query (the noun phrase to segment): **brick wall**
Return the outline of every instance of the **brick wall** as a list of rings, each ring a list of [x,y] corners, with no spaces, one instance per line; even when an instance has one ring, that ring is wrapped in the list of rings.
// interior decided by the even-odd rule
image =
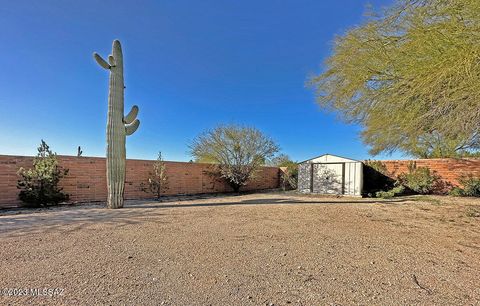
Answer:
[[[60,165],[69,169],[69,174],[61,180],[60,184],[70,196],[71,201],[105,201],[107,196],[106,179],[106,158],[88,157],[58,156]],[[209,164],[177,162],[165,162],[167,175],[169,179],[169,188],[166,194],[193,194],[229,192],[233,190],[219,177],[212,177],[209,173]],[[21,204],[17,198],[19,190],[15,187],[18,179],[17,172],[20,167],[31,167],[33,157],[0,155],[0,207],[15,206]],[[151,198],[152,196],[142,191],[140,187],[141,182],[146,182],[154,161],[128,159],[126,163],[125,199],[136,199]],[[249,184],[241,190],[256,190],[276,188],[279,186],[279,169],[274,167],[264,167]]]
[[[432,171],[433,171],[444,181],[458,187],[459,183],[458,179],[465,174],[471,174],[480,177],[480,159],[476,158],[461,158],[457,159],[453,158],[448,158],[444,159],[421,159],[415,160],[417,167],[427,167]],[[382,161],[386,166],[390,176],[394,178],[401,173],[407,173],[410,160],[386,160]]]

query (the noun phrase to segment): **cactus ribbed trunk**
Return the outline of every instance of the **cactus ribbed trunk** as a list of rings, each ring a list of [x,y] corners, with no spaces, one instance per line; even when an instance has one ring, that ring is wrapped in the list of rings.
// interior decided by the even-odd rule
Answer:
[[[112,54],[108,58],[108,63],[99,56],[98,54],[94,53],[94,57],[100,66],[110,71],[108,109],[107,130],[106,134],[107,142],[107,187],[108,191],[107,208],[119,208],[123,207],[124,196],[125,174],[126,150],[125,144],[127,135],[133,134],[139,125],[139,120],[135,119],[138,112],[138,106],[133,106],[131,112],[124,118],[124,91],[123,58],[121,46],[119,40],[114,40],[112,48]]]
[[[113,48],[113,57],[115,61],[115,66],[111,68],[109,83],[109,87],[107,133],[107,175],[108,197],[107,204],[109,208],[119,208],[123,207],[123,202],[125,175],[126,149],[125,144],[126,140],[125,129],[123,121],[124,107],[124,89],[123,66],[123,57],[121,48],[116,46],[114,41]]]

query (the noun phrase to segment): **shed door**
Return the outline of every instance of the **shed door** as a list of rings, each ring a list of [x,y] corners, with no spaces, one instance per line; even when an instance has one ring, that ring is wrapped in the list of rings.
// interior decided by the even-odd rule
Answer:
[[[312,192],[316,193],[329,194],[344,194],[344,180],[343,176],[344,170],[344,163],[335,163],[333,164],[313,164],[312,175]]]

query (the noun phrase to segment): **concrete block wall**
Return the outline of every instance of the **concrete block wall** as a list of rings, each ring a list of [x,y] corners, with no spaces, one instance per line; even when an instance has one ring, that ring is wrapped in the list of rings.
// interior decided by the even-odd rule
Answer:
[[[106,177],[106,158],[90,157],[57,156],[61,166],[69,169],[69,174],[61,180],[60,184],[70,196],[70,200],[74,202],[105,201],[107,196]],[[211,176],[211,165],[199,163],[173,162],[166,161],[166,170],[169,180],[167,195],[232,192],[232,190],[224,180],[217,176]],[[0,155],[0,207],[19,206],[17,183],[18,179],[17,171],[21,167],[30,168],[34,157]],[[152,195],[141,190],[140,183],[146,183],[153,166],[154,160],[143,160],[127,159],[126,170],[125,199],[143,199],[152,198]],[[279,188],[279,168],[273,167],[264,167],[256,175],[242,190],[246,191]]]
[[[448,183],[452,186],[460,186],[459,178],[463,175],[470,174],[474,176],[480,177],[480,158],[445,158],[443,159],[421,159],[413,160],[416,163],[417,167],[426,167],[437,174],[444,182]],[[395,179],[400,173],[408,173],[408,167],[412,160],[382,160],[381,163],[384,163],[390,176]]]

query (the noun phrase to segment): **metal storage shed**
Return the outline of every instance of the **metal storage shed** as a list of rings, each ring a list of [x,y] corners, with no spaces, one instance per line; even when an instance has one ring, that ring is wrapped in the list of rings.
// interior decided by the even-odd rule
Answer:
[[[298,172],[298,191],[306,193],[330,194],[356,196],[361,196],[363,183],[363,164],[359,161],[330,154],[325,154],[299,163]]]

